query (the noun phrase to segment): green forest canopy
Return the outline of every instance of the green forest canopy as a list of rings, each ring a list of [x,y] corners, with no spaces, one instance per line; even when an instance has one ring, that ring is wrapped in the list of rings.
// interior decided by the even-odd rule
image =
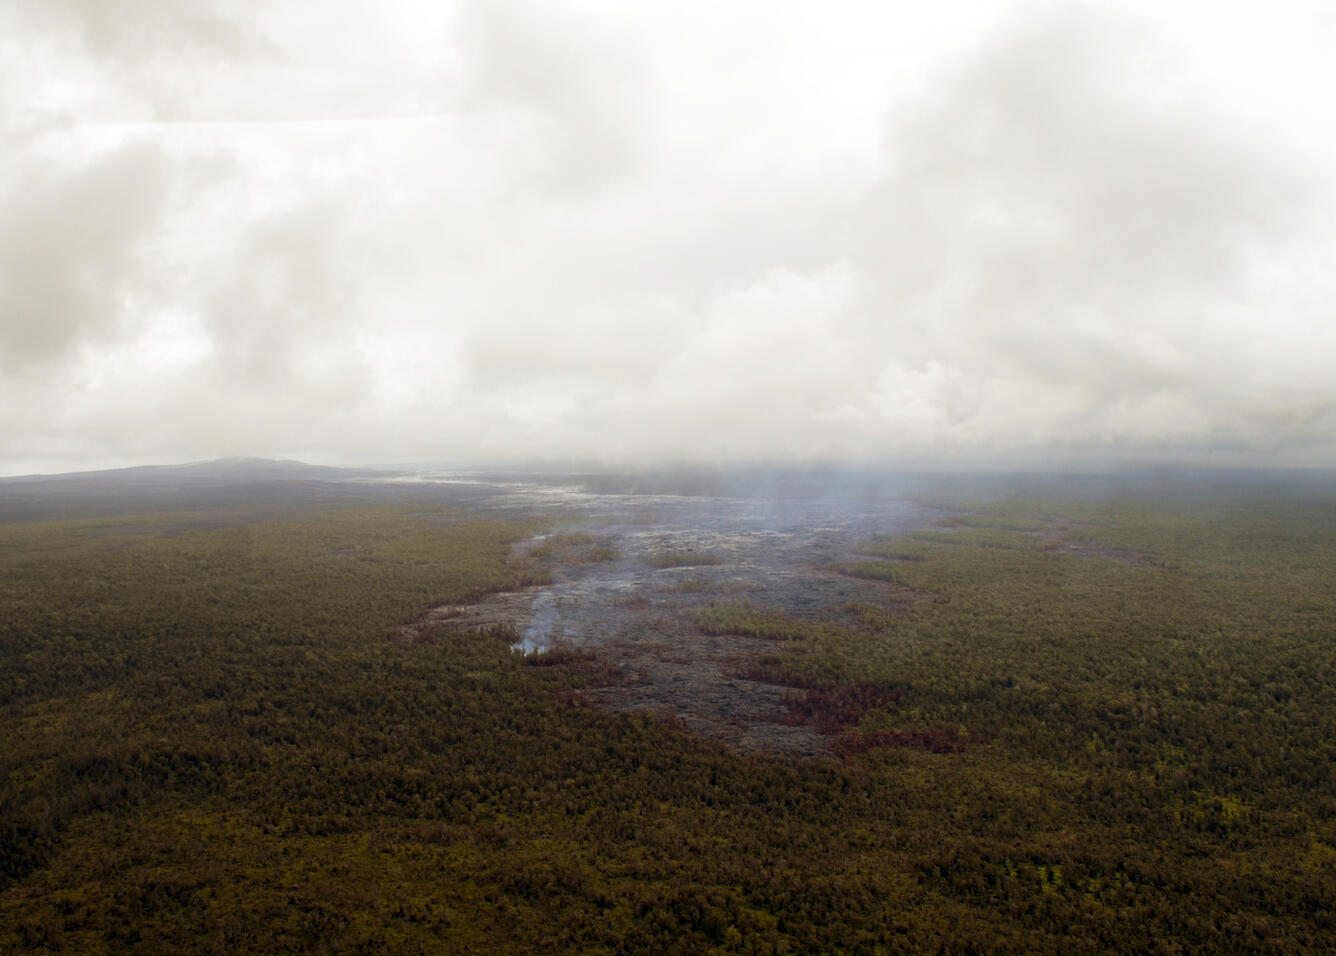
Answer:
[[[950,528],[863,543],[842,570],[883,582],[906,601],[850,608],[842,623],[786,618],[754,602],[716,604],[701,615],[701,628],[768,636],[774,644],[754,675],[788,686],[791,716],[828,732],[836,757],[808,760],[735,754],[650,716],[602,713],[583,704],[580,688],[617,678],[587,654],[519,658],[505,634],[435,628],[411,643],[395,630],[428,608],[545,580],[543,554],[517,562],[509,546],[539,527],[416,507],[343,508],[277,522],[162,515],[0,526],[0,947],[21,951],[120,949],[142,952],[730,951],[1329,952],[1336,944],[1336,574],[1336,498],[1315,495],[1209,499],[1017,500],[968,503]]]

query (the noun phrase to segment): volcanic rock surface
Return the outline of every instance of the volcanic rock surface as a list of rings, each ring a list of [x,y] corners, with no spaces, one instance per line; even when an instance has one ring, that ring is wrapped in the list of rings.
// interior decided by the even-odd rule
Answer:
[[[712,602],[741,603],[807,620],[841,619],[854,604],[896,605],[905,599],[888,584],[848,577],[831,569],[855,543],[875,534],[894,534],[935,525],[941,514],[903,499],[838,497],[772,498],[587,494],[572,488],[514,485],[497,489],[494,509],[571,515],[555,532],[521,543],[520,553],[576,536],[595,543],[607,560],[558,564],[553,585],[493,597],[469,608],[441,608],[433,614],[466,626],[492,627],[509,622],[515,629],[517,651],[539,655],[560,647],[591,652],[622,675],[619,682],[585,692],[594,705],[612,710],[647,711],[674,717],[689,729],[743,750],[808,754],[827,753],[826,739],[812,727],[786,720],[785,698],[794,690],[746,677],[760,656],[778,652],[778,642],[766,638],[704,634],[697,625],[698,613]]]

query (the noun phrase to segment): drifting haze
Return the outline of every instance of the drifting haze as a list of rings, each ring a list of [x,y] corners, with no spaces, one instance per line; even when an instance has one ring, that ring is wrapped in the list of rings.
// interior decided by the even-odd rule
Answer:
[[[1141,460],[1336,466],[1336,299],[1330,56],[1336,19],[1323,2],[1238,5],[1132,2],[1098,5],[960,2],[933,13],[920,5],[660,2],[313,3],[234,0],[9,0],[0,22],[0,474],[257,453],[343,463],[388,461],[857,459],[895,466],[1076,466]]]

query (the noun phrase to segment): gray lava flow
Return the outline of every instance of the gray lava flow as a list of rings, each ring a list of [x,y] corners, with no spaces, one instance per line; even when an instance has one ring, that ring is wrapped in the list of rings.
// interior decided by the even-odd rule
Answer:
[[[689,729],[747,751],[817,754],[827,752],[824,738],[810,727],[784,722],[786,688],[742,676],[759,656],[777,652],[777,642],[763,638],[703,634],[696,623],[700,610],[712,602],[742,603],[808,620],[839,620],[854,603],[893,604],[903,600],[888,585],[838,574],[830,565],[849,556],[852,545],[872,535],[901,533],[936,525],[942,513],[905,499],[832,497],[774,498],[587,494],[576,489],[517,483],[493,487],[492,510],[566,515],[554,532],[520,543],[521,552],[574,533],[588,536],[611,560],[559,565],[552,585],[494,597],[477,608],[473,618],[486,623],[508,621],[520,637],[514,648],[523,653],[543,653],[558,645],[589,651],[621,671],[621,682],[586,692],[593,704],[610,710],[647,711],[675,717]],[[440,609],[444,617],[458,609]]]

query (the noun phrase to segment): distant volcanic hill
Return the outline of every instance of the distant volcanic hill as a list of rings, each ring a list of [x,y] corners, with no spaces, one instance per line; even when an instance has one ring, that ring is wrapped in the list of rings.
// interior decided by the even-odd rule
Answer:
[[[167,507],[191,510],[243,506],[263,496],[266,501],[294,503],[340,497],[340,483],[351,480],[394,476],[394,472],[313,465],[297,461],[235,456],[211,461],[169,465],[146,466],[53,475],[36,475],[0,478],[0,521],[28,520],[130,513],[152,507],[155,511]]]

